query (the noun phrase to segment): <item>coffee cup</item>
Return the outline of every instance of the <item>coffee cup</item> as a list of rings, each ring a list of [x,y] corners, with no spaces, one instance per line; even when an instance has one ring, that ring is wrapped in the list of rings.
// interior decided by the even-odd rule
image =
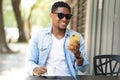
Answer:
[[[48,67],[47,68],[47,75],[50,76],[55,76],[56,68],[51,66],[50,66]]]

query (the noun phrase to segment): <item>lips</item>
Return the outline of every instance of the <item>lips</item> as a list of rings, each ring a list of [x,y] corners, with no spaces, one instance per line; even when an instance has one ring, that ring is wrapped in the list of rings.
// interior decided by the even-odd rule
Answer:
[[[65,23],[60,23],[63,25],[68,25]]]
[[[60,24],[63,26],[67,26],[67,23],[63,22]]]

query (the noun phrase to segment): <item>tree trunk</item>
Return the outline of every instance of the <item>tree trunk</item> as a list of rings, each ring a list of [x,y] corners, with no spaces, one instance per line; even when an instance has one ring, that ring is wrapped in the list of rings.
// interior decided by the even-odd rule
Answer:
[[[12,0],[12,4],[15,15],[16,20],[18,25],[19,33],[19,37],[18,42],[26,42],[27,41],[24,30],[24,25],[21,15],[20,6],[19,8],[21,0]]]
[[[0,0],[0,53],[7,53],[12,52],[8,46],[6,40],[4,26],[3,15],[2,4],[2,0]]]
[[[27,36],[28,41],[31,37],[31,33],[30,35],[31,31],[31,26],[32,28],[31,24],[31,20],[30,22],[32,14],[32,13],[36,5],[35,3],[31,8],[27,19],[25,22],[26,26],[25,24],[26,28]]]

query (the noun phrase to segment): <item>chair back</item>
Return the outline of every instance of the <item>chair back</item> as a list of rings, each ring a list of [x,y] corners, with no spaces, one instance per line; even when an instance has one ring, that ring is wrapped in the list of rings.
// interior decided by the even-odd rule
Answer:
[[[119,76],[120,74],[120,55],[98,55],[94,56],[94,60],[93,58],[94,62],[94,71],[95,75],[99,75],[112,76]]]

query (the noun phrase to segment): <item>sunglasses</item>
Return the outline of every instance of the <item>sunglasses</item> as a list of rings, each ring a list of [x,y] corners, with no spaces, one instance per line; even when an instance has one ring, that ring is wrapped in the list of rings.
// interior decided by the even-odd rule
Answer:
[[[72,16],[72,14],[68,14],[60,13],[55,13],[53,14],[57,14],[57,15],[59,19],[63,19],[65,17],[68,21]]]

